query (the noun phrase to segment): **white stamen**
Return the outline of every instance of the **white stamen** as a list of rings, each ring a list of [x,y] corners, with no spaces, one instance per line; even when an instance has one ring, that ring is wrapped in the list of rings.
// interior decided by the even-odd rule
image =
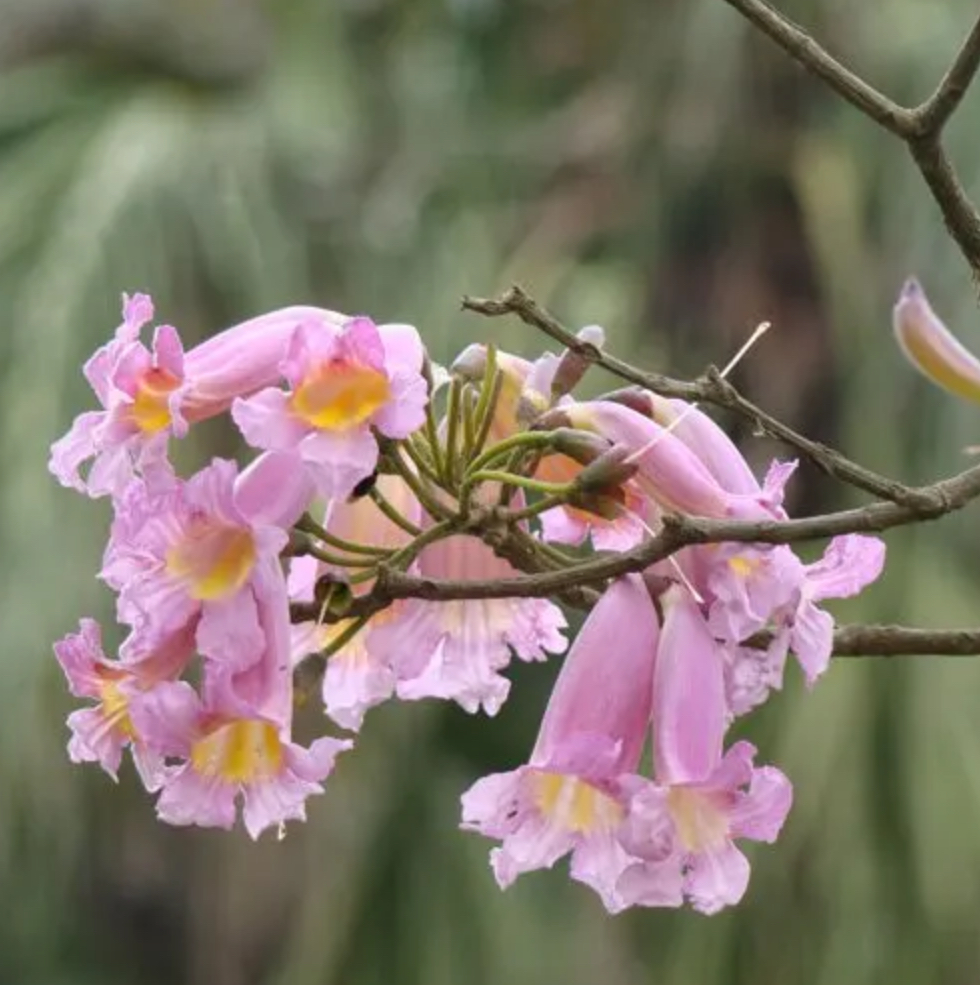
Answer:
[[[688,415],[698,408],[698,402],[692,402],[681,413],[646,444],[628,456],[625,460],[626,464],[631,464],[657,444],[665,436],[670,433],[685,420]],[[755,329],[749,338],[740,348],[719,374],[721,378],[726,378],[761,337],[771,328],[771,322],[762,322]]]

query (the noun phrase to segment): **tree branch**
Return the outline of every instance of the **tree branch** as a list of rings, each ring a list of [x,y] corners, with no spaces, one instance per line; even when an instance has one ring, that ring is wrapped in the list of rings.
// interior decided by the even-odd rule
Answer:
[[[904,141],[941,212],[950,234],[975,273],[980,273],[980,214],[965,193],[941,141],[942,130],[961,103],[980,66],[980,17],[976,22],[934,93],[916,108],[909,109],[894,103],[836,60],[809,35],[764,0],[723,0],[774,41],[805,68],[876,123]]]
[[[477,580],[440,580],[414,577],[381,563],[373,590],[352,601],[350,607],[329,617],[328,621],[344,618],[368,616],[383,609],[397,599],[416,598],[431,601],[544,597],[559,595],[581,607],[590,607],[595,594],[582,595],[590,588],[602,588],[610,579],[644,570],[686,546],[726,542],[784,544],[857,532],[880,532],[890,528],[930,520],[960,509],[980,495],[980,464],[960,474],[917,490],[926,506],[885,502],[809,518],[755,522],[720,520],[672,515],[665,516],[661,533],[630,550],[594,558],[564,569],[524,574],[510,578]],[[521,569],[534,562],[524,548],[495,531],[490,542],[495,549]],[[307,621],[319,618],[317,603],[295,603],[291,609],[293,621]]]
[[[974,25],[953,62],[934,93],[913,112],[913,126],[921,134],[939,134],[951,116],[955,113],[980,67],[980,16]]]
[[[817,76],[843,98],[886,129],[904,139],[912,125],[912,112],[889,99],[835,59],[808,34],[763,0],[724,0],[781,47],[806,69]]]
[[[467,297],[462,298],[462,308],[490,317],[513,314],[582,357],[621,378],[667,397],[711,404],[731,411],[750,421],[755,429],[764,431],[801,452],[825,472],[880,499],[924,509],[930,509],[933,504],[923,498],[924,493],[858,465],[835,450],[798,433],[749,401],[715,371],[711,370],[694,382],[683,382],[655,373],[644,372],[578,338],[516,284],[496,300]]]

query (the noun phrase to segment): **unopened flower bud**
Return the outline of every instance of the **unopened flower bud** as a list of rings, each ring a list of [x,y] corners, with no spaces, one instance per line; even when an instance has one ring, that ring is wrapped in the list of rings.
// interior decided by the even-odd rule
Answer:
[[[558,429],[565,428],[572,429],[573,425],[566,408],[553,408],[543,414],[534,421],[531,430],[540,431],[552,431]]]
[[[475,343],[466,347],[456,358],[451,365],[450,370],[451,375],[472,382],[478,382],[482,380],[486,371],[487,357],[487,347],[481,343]]]
[[[911,277],[904,286],[893,313],[894,331],[902,351],[915,368],[936,384],[957,396],[980,403],[980,361],[955,338],[933,311],[920,284]]]
[[[637,474],[639,470],[638,465],[629,461],[630,453],[629,449],[622,445],[615,445],[581,470],[575,478],[574,484],[577,489],[583,492],[605,493],[618,488]]]
[[[613,448],[613,444],[607,439],[594,433],[571,428],[562,427],[555,430],[552,435],[552,447],[555,452],[565,455],[583,465],[589,465],[608,452]]]
[[[551,384],[551,391],[553,399],[570,393],[581,380],[592,361],[579,352],[569,349],[561,356]],[[579,341],[591,346],[598,351],[604,346],[605,334],[601,326],[590,325],[582,328],[576,335]]]
[[[648,418],[655,419],[655,410],[654,395],[649,391],[637,386],[630,386],[604,394],[599,399],[620,404]]]

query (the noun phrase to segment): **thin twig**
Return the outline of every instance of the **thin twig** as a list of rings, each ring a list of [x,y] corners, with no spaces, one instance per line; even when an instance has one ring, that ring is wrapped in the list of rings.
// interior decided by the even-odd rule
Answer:
[[[879,498],[896,503],[923,506],[922,492],[878,474],[848,459],[837,451],[803,436],[749,401],[715,371],[710,371],[694,382],[679,381],[659,374],[644,372],[588,343],[581,341],[516,284],[496,300],[465,297],[461,303],[465,309],[490,317],[512,314],[617,376],[667,397],[707,403],[729,410],[749,420],[754,426],[800,451],[827,473]]]
[[[763,0],[724,0],[781,47],[810,72],[816,75],[843,98],[889,131],[904,138],[911,126],[911,112],[888,98],[834,58],[807,33]]]
[[[978,18],[954,60],[933,94],[913,112],[914,126],[922,134],[938,134],[959,106],[980,67],[980,16]]]
[[[804,67],[875,122],[904,141],[941,212],[950,235],[975,273],[980,273],[980,214],[965,192],[941,140],[943,128],[960,105],[980,66],[980,17],[975,23],[947,71],[932,95],[913,110],[893,102],[835,59],[807,33],[764,0],[724,0],[776,43]]]

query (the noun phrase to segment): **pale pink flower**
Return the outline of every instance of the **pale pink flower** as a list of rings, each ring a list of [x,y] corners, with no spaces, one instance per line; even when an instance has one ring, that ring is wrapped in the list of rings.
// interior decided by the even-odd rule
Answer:
[[[280,370],[290,386],[289,392],[274,388],[264,389],[250,398],[235,400],[231,413],[246,440],[256,448],[292,452],[326,498],[346,497],[377,466],[378,448],[372,429],[390,438],[404,438],[421,426],[428,397],[422,371],[423,349],[415,328],[405,325],[377,326],[367,317],[354,317],[340,327],[324,332],[320,324],[304,322],[294,332]]]
[[[351,742],[322,737],[306,749],[290,741],[288,728],[251,710],[219,684],[209,688],[204,703],[187,683],[179,682],[161,685],[131,702],[131,717],[150,746],[169,759],[181,761],[169,768],[156,807],[159,818],[169,824],[232,828],[236,818],[236,800],[242,796],[244,826],[254,840],[269,826],[278,826],[289,820],[305,820],[305,801],[310,795],[322,793],[321,782],[331,773],[337,753],[353,747]]]
[[[650,717],[653,674],[658,635],[657,615],[640,576],[628,576],[612,584],[587,618],[561,669],[528,764],[515,771],[484,777],[462,796],[463,826],[502,842],[490,855],[497,882],[505,889],[523,872],[552,866],[561,856],[571,853],[571,876],[597,890],[610,912],[623,908],[614,886],[625,869],[634,861],[621,846],[616,836],[626,817],[628,802],[620,787],[621,779],[637,770]]]
[[[129,653],[127,660],[108,660],[103,652],[100,626],[95,620],[81,619],[79,632],[68,635],[54,645],[55,654],[65,674],[71,693],[77,697],[92,699],[96,704],[71,713],[67,724],[73,733],[67,749],[73,763],[96,761],[115,781],[124,748],[131,747],[135,765],[148,790],[156,790],[162,781],[164,766],[162,758],[148,748],[133,724],[129,711],[131,699],[164,681],[177,676],[193,655],[193,634],[185,631],[165,641],[154,651],[147,653]]]
[[[546,599],[511,598],[438,602],[410,599],[396,618],[372,631],[371,646],[393,668],[398,679],[397,695],[406,701],[432,697],[454,700],[471,713],[482,707],[488,714],[495,715],[508,695],[510,682],[499,673],[509,664],[511,648],[522,661],[544,660],[547,652],[560,653],[568,645],[561,631],[567,624],[559,608]],[[441,540],[423,550],[418,560],[420,576],[456,580],[514,577],[519,573],[478,538],[461,534]]]
[[[288,538],[280,527],[269,524],[263,506],[273,502],[272,514],[278,513],[281,505],[276,490],[277,463],[272,459],[263,468],[238,475],[236,463],[218,459],[190,479],[155,497],[141,483],[134,484],[120,500],[101,576],[120,593],[118,604],[120,620],[133,625],[138,637],[163,638],[195,623],[197,648],[205,657],[221,661],[234,674],[249,670],[268,650],[268,635],[263,626],[263,599],[274,599],[273,608],[287,609],[286,593],[278,557]],[[288,665],[288,638],[282,662]],[[288,463],[279,463],[288,475]]]
[[[123,296],[123,322],[116,330],[115,337],[88,360],[84,367],[85,376],[105,410],[81,413],[68,433],[51,447],[50,469],[62,484],[94,496],[120,493],[138,469],[150,483],[165,484],[173,474],[165,455],[170,429],[179,435],[186,432],[187,423],[179,410],[185,388],[184,351],[176,329],[166,324],[156,328],[151,350],[138,341],[141,329],[153,318],[153,304],[148,295]],[[95,458],[86,480],[80,476],[80,465]]]
[[[190,423],[211,417],[228,409],[233,399],[277,382],[289,337],[300,322],[320,325],[321,331],[338,324],[344,316],[321,309],[300,306],[269,312],[226,330],[185,353],[176,329],[166,324],[156,328],[151,350],[140,341],[141,329],[153,319],[154,309],[149,295],[123,296],[123,321],[112,340],[90,357],[83,371],[104,410],[81,413],[66,436],[53,444],[49,468],[62,484],[93,496],[119,495],[137,474],[158,491],[172,482],[173,473],[166,456],[169,436],[183,437]],[[93,459],[86,479],[80,475],[81,466]]]
[[[743,741],[721,755],[727,715],[723,678],[723,653],[710,633],[696,604],[682,588],[674,587],[661,600],[666,613],[653,683],[654,783],[637,777],[623,786],[629,794],[628,816],[618,833],[621,846],[634,859],[617,880],[615,891],[623,905],[676,906],[686,897],[697,910],[708,914],[739,901],[747,888],[750,864],[734,843],[736,839],[775,841],[792,802],[792,787],[782,772],[770,767],[755,769],[753,763],[755,748]]]
[[[638,470],[634,480],[641,490],[664,510],[699,516],[745,519],[770,519],[778,514],[778,504],[773,497],[781,501],[781,487],[748,493],[734,493],[724,487],[691,448],[669,430],[635,410],[616,402],[598,400],[581,403],[569,403],[552,412],[554,424],[564,419],[574,427],[594,432],[627,449]]]

